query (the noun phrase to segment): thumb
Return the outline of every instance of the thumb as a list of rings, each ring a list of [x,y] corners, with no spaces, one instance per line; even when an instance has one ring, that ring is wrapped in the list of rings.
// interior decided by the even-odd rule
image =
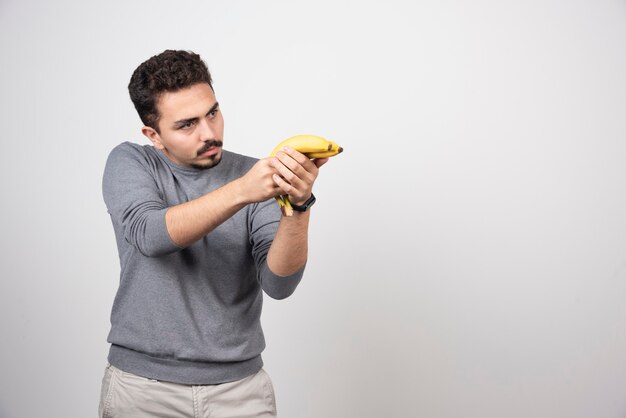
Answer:
[[[313,160],[313,162],[318,168],[320,167],[329,161],[329,160],[328,156],[327,158],[317,158]]]

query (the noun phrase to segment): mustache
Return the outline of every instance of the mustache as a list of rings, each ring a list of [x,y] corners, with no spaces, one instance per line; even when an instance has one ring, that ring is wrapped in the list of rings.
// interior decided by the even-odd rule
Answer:
[[[223,143],[223,141],[214,139],[207,141],[200,150],[197,151],[197,155],[199,156],[210,149],[212,147],[222,147]]]

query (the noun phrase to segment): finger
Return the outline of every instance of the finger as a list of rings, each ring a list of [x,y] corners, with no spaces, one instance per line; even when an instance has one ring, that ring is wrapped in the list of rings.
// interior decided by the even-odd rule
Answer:
[[[317,168],[307,156],[290,147],[286,146],[282,149],[284,153],[292,158],[300,164],[306,171],[315,175],[317,174]]]
[[[280,176],[276,174],[275,173],[272,177],[274,181],[278,187],[280,191],[279,194],[288,195],[289,195],[295,190],[296,190],[292,185],[287,182]]]
[[[295,176],[295,178],[285,177],[288,181],[297,181],[296,178],[306,185],[312,185],[316,178],[318,169],[310,160],[306,162],[313,167],[315,171],[314,173],[306,170],[298,161],[294,159],[290,156],[285,153],[280,152],[277,156],[280,162],[292,172]],[[300,187],[299,183],[296,187]]]
[[[306,172],[294,159],[283,153],[278,153],[283,155],[277,155],[273,165],[280,175],[284,179],[291,184],[297,187],[302,187],[303,183],[307,181],[312,182],[313,179],[310,173]]]
[[[326,157],[327,158],[317,158],[311,161],[314,163],[317,168],[321,168],[320,167],[328,162],[330,158]]]

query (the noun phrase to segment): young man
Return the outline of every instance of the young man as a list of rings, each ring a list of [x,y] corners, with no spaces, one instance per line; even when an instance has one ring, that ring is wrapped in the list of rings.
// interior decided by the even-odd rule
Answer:
[[[136,69],[129,84],[130,96],[144,125],[141,132],[152,142],[152,146],[141,146],[126,142],[113,149],[107,161],[103,179],[103,196],[113,223],[121,265],[120,285],[112,307],[109,361],[103,381],[99,412],[101,417],[276,417],[275,402],[271,381],[262,368],[261,353],[265,346],[260,320],[263,292],[279,300],[292,294],[301,279],[307,258],[307,236],[312,190],[319,169],[328,159],[311,160],[292,149],[285,149],[274,157],[257,160],[222,149],[224,121],[214,93],[208,68],[198,55],[189,52],[168,50],[147,60]],[[290,217],[283,217],[273,197],[286,193],[299,210]]]

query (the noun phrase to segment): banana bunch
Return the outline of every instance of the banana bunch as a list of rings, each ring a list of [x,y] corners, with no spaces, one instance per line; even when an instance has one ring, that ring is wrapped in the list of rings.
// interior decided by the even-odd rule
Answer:
[[[283,147],[288,146],[296,150],[310,158],[325,158],[334,156],[342,152],[343,148],[336,143],[314,135],[297,135],[284,140],[275,147],[270,156],[274,156],[279,151],[283,149]],[[287,195],[275,197],[285,216],[292,216],[293,212],[292,206]]]

